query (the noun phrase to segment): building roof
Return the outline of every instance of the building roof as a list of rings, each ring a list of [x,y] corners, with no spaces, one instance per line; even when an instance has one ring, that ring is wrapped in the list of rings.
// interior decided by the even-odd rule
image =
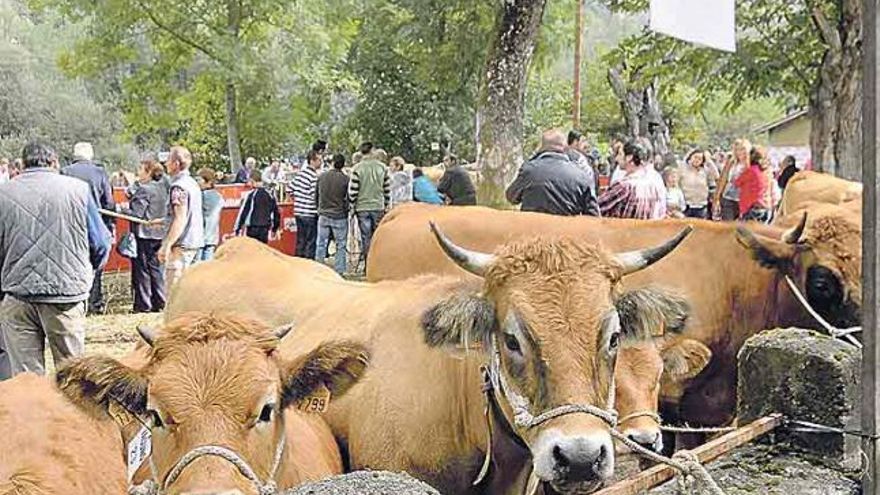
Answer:
[[[769,132],[783,126],[808,114],[808,110],[804,109],[790,114],[780,119],[753,129],[753,133],[757,134],[761,134]]]

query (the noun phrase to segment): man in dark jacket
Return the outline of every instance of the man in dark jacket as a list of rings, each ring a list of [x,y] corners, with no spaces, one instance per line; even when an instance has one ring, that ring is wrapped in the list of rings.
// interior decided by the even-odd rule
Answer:
[[[250,181],[253,189],[247,196],[239,212],[235,226],[235,235],[240,235],[244,229],[247,236],[267,244],[270,237],[270,232],[277,234],[281,226],[281,217],[277,203],[273,195],[264,188],[259,174],[254,173]]]
[[[84,349],[86,301],[88,297],[94,271],[107,256],[110,248],[110,235],[103,223],[88,187],[80,181],[58,175],[55,152],[45,145],[33,143],[25,146],[23,153],[23,172],[16,180],[0,185],[0,292],[7,294],[0,305],[0,328],[13,375],[24,372],[45,373],[44,341],[48,340],[56,366],[63,360],[81,354]]]
[[[468,172],[460,166],[456,157],[450,154],[444,158],[445,172],[440,181],[437,188],[440,193],[446,196],[448,203],[455,206],[465,206],[476,205],[476,192],[475,187]]]
[[[74,160],[72,164],[62,169],[61,174],[76,178],[87,183],[93,198],[98,207],[106,210],[115,211],[115,206],[112,190],[108,176],[105,170],[94,162],[94,151],[92,145],[86,142],[80,142],[74,146]],[[107,260],[105,258],[95,271],[88,303],[88,314],[103,314],[105,307],[102,286],[102,272]],[[115,221],[112,217],[104,216],[103,221],[111,234],[115,233]]]
[[[566,137],[561,131],[553,130],[544,133],[542,140],[542,150],[522,166],[516,179],[508,188],[506,192],[507,199],[513,204],[522,204],[522,211],[539,212],[567,216],[582,215],[599,216],[597,200],[591,191],[591,181],[585,172],[572,163],[566,154]]]
[[[317,192],[318,212],[316,260],[322,264],[326,260],[331,231],[336,244],[335,271],[341,275],[346,272],[347,264],[347,250],[349,207],[348,193],[349,185],[349,179],[342,170],[345,165],[345,156],[337,154],[333,158],[333,168],[320,175],[317,182]]]

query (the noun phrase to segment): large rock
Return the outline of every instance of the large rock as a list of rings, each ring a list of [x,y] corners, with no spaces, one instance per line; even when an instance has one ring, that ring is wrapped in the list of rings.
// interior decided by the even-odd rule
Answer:
[[[741,425],[772,413],[781,413],[787,418],[851,430],[860,430],[860,375],[861,351],[851,345],[812,331],[796,329],[779,329],[763,332],[749,339],[739,353],[738,378],[738,418]],[[776,440],[786,442],[793,447],[816,455],[832,466],[848,469],[857,469],[860,465],[860,438],[853,436],[830,433],[804,433],[781,429],[775,435]]]
[[[422,495],[440,495],[438,491],[426,484],[417,480],[406,474],[401,474],[377,471],[362,471],[333,477],[317,482],[301,486],[294,490],[288,491],[285,495]]]

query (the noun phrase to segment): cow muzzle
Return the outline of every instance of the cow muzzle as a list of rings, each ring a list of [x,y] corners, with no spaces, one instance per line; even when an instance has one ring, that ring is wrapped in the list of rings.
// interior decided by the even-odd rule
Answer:
[[[588,493],[596,489],[613,475],[614,465],[614,453],[613,442],[607,432],[598,432],[587,435],[566,435],[556,428],[541,432],[533,450],[533,465],[534,473],[540,481],[550,484],[556,492],[563,494],[576,493]]]

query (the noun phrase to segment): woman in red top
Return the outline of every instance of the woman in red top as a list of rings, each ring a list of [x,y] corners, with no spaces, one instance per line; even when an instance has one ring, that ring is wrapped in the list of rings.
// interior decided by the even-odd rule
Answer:
[[[735,184],[740,191],[740,199],[739,206],[740,220],[751,221],[768,222],[770,218],[770,205],[766,204],[768,195],[769,179],[765,171],[768,167],[765,150],[760,147],[753,147],[750,154],[750,165],[737,179]]]

